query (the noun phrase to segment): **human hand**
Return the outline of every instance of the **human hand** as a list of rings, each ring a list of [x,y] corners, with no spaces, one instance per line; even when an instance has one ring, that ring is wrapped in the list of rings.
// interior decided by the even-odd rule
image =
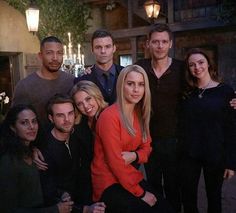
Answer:
[[[146,191],[144,197],[142,198],[141,199],[145,202],[152,207],[153,206],[156,204],[157,200],[154,194],[150,193],[151,192]]]
[[[60,213],[70,213],[72,211],[74,202],[72,201],[67,201],[65,202],[59,202],[57,205],[59,212]]]
[[[83,213],[103,213],[105,212],[106,204],[105,206],[104,202],[98,202],[96,203],[95,203],[89,206],[85,206],[84,209]]]
[[[67,192],[63,192],[63,194],[61,196],[61,200],[62,202],[71,201],[71,197],[69,193]]]
[[[129,152],[125,151],[121,153],[122,157],[124,160],[126,165],[130,164],[136,160],[137,156],[135,152]]]
[[[224,176],[223,176],[225,179],[229,179],[233,177],[235,175],[235,171],[229,169],[225,169],[224,174]]]
[[[46,161],[45,160],[41,152],[38,148],[34,147],[33,150],[33,161],[36,165],[39,170],[43,170],[44,171],[48,169],[48,166],[47,168],[48,164],[44,162]]]
[[[236,98],[233,98],[230,102],[231,108],[232,106],[235,110],[236,108]],[[236,90],[235,93],[236,95]]]
[[[92,70],[91,70],[93,66],[89,66],[91,67],[87,67],[83,72],[84,75],[91,74],[92,72]]]

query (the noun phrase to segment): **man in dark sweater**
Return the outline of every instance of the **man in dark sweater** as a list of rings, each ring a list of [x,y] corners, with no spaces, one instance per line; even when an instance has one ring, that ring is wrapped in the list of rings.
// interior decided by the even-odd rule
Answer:
[[[60,200],[70,199],[74,200],[73,212],[86,213],[92,213],[97,211],[102,213],[105,212],[105,203],[99,202],[94,204],[88,203],[81,203],[81,198],[85,192],[82,192],[78,184],[78,180],[80,180],[80,163],[81,163],[78,146],[79,144],[78,133],[74,131],[75,111],[73,102],[68,96],[56,95],[50,99],[47,109],[49,119],[53,125],[53,127],[46,136],[47,145],[41,149],[43,155],[48,166],[47,170],[41,172],[41,180],[44,198],[47,205],[52,205]]]
[[[36,110],[38,116],[42,127],[43,128],[47,127],[49,123],[47,118],[47,114],[45,110],[45,107],[49,99],[54,95],[58,93],[64,94],[68,94],[73,86],[74,76],[68,73],[61,71],[60,68],[63,61],[63,44],[58,38],[53,36],[45,37],[41,42],[40,47],[39,58],[42,63],[41,69],[29,75],[25,78],[18,82],[15,89],[13,97],[12,106],[19,104],[29,104],[33,105]]]
[[[92,51],[95,57],[96,62],[91,69],[88,74],[86,74],[76,79],[75,78],[75,83],[82,80],[88,80],[94,82],[98,86],[102,93],[105,100],[110,105],[115,102],[116,98],[116,84],[117,78],[119,74],[123,67],[113,63],[113,55],[116,50],[116,46],[115,46],[113,37],[109,31],[103,30],[96,30],[93,34],[91,42],[92,47]]]
[[[176,212],[180,212],[181,208],[179,183],[178,178],[177,139],[177,128],[178,106],[180,98],[185,86],[184,73],[184,63],[168,56],[170,48],[172,47],[172,33],[166,24],[154,24],[149,32],[147,44],[150,51],[151,59],[144,59],[137,62],[138,65],[142,66],[147,73],[149,80],[152,102],[152,111],[150,125],[150,131],[151,133],[153,150],[150,158],[148,162],[145,166],[148,182],[156,189],[157,193],[164,194],[169,202],[171,203]],[[164,190],[162,186],[162,178],[164,183]]]

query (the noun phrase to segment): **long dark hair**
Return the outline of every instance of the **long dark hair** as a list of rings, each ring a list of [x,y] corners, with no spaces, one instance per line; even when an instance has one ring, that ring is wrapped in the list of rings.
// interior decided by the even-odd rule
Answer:
[[[25,110],[30,110],[36,114],[34,115],[37,115],[35,109],[30,105],[16,105],[9,110],[0,128],[0,146],[1,154],[8,153],[12,156],[19,158],[17,159],[22,159],[27,156],[31,156],[32,152],[32,146],[31,142],[29,147],[25,146],[20,140],[20,139],[10,127],[15,126],[19,113],[20,113]]]

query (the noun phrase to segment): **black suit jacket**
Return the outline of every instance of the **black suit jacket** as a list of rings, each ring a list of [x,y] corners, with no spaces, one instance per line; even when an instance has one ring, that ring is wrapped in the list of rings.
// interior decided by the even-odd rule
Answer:
[[[116,76],[115,81],[113,87],[112,93],[109,95],[103,87],[98,78],[95,70],[95,66],[94,66],[90,69],[92,70],[91,74],[84,75],[75,79],[74,82],[75,84],[80,81],[82,80],[86,80],[91,81],[97,85],[102,93],[105,101],[110,105],[114,103],[116,100],[116,84],[118,76],[120,72],[123,68],[122,66],[118,65],[115,64],[116,72]]]

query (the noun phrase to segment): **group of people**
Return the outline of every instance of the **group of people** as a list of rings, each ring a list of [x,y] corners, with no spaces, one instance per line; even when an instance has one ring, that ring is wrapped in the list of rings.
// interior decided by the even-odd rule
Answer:
[[[172,33],[167,24],[154,24],[148,34],[147,47],[150,53],[150,59],[143,59],[124,68],[113,63],[113,54],[117,50],[112,36],[107,30],[98,30],[93,33],[91,44],[96,62],[85,75],[76,78],[60,70],[63,58],[63,46],[60,40],[54,36],[47,37],[41,42],[39,56],[42,61],[41,69],[17,83],[11,107],[0,129],[0,212],[47,212],[120,213],[156,212],[161,213],[181,212],[182,205],[185,213],[197,213],[197,189],[202,168],[205,180],[209,213],[221,212],[221,190],[224,178],[231,178],[236,170],[236,117],[234,91],[227,85],[221,82],[208,55],[201,49],[196,48],[189,50],[184,62],[169,57],[169,51],[172,46]],[[145,165],[147,180],[140,168],[141,163]]]

